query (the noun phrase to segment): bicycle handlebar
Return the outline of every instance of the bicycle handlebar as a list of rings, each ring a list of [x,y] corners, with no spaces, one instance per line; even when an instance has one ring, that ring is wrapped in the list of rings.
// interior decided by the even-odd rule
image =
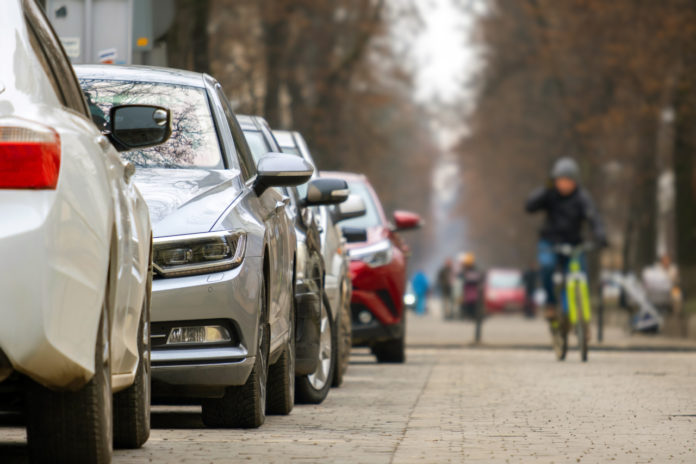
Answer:
[[[558,244],[553,247],[554,252],[567,256],[573,256],[578,255],[586,251],[590,251],[595,248],[595,244],[591,242],[584,242],[578,245],[564,244]]]

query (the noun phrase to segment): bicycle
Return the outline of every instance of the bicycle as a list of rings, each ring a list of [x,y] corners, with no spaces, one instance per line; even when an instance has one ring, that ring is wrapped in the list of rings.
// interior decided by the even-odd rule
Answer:
[[[571,329],[575,326],[582,361],[586,362],[588,358],[589,329],[591,317],[591,311],[589,290],[587,274],[583,269],[582,260],[583,253],[592,249],[592,244],[587,243],[576,246],[565,244],[554,247],[555,252],[568,258],[568,262],[564,271],[563,283],[564,287],[561,300],[565,311],[561,311],[561,318],[557,317],[551,321],[552,343],[557,358],[560,362],[565,359],[568,347],[568,335]]]

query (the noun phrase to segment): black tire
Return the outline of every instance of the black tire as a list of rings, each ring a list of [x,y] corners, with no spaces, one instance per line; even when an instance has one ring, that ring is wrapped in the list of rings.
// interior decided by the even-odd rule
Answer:
[[[224,428],[258,428],[265,422],[268,372],[268,361],[270,342],[270,326],[267,320],[267,292],[264,284],[262,288],[262,301],[263,306],[259,323],[255,364],[245,384],[240,386],[231,386],[226,388],[224,396],[218,399],[204,399],[202,403],[202,418],[205,425],[209,427]]]
[[[558,315],[553,319],[549,320],[552,338],[552,345],[557,361],[564,361],[567,355],[568,343],[569,322],[566,315],[556,313]]]
[[[340,309],[339,321],[337,333],[337,353],[336,357],[337,361],[332,384],[332,387],[340,387],[343,382],[345,374],[348,368],[352,346],[352,324],[350,310],[349,301],[342,301],[343,305]]]
[[[30,458],[31,462],[70,463],[111,463],[113,440],[112,404],[109,320],[107,310],[103,308],[97,337],[95,359],[95,376],[77,392],[58,392],[50,390],[32,381],[28,387],[27,410],[27,435]]]
[[[405,337],[403,334],[401,337],[386,341],[377,343],[372,349],[373,354],[375,355],[379,363],[405,363],[406,359],[405,346]]]
[[[321,318],[322,322],[320,333],[320,340],[322,336],[327,337],[323,341],[329,341],[328,346],[325,342],[323,349],[320,342],[319,364],[315,373],[296,377],[296,394],[295,399],[297,403],[304,404],[319,404],[323,402],[327,396],[333,381],[336,362],[337,331],[332,316],[329,312],[322,298]]]
[[[114,448],[136,449],[142,447],[149,437],[150,431],[151,388],[150,343],[150,310],[152,279],[152,270],[149,268],[146,288],[138,334],[139,362],[134,382],[130,387],[115,394],[113,403],[114,425]]]
[[[296,357],[295,348],[295,313],[294,308],[290,311],[289,319],[290,317],[288,340],[281,356],[276,363],[269,368],[267,393],[266,414],[285,415],[289,415],[293,408],[295,397],[295,361]]]
[[[577,322],[577,333],[578,341],[581,357],[582,362],[587,362],[588,356],[587,323],[583,319]]]

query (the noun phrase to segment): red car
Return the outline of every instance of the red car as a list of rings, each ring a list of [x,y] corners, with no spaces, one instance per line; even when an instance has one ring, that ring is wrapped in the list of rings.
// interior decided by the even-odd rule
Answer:
[[[526,298],[526,294],[521,271],[512,269],[492,269],[487,274],[484,292],[484,299],[486,312],[491,313],[497,313],[509,311],[520,311],[524,309]]]
[[[331,172],[323,175],[346,180],[351,190],[351,195],[357,195],[364,199],[366,214],[360,217],[346,220],[339,224],[344,228],[364,229],[367,234],[367,241],[349,243],[347,247],[351,260],[350,269],[353,287],[351,305],[353,346],[369,346],[379,362],[390,362],[401,363],[405,361],[405,326],[403,297],[406,287],[406,263],[409,250],[397,232],[418,228],[421,222],[420,216],[414,213],[403,211],[396,211],[393,215],[393,225],[388,221],[378,197],[364,175]]]

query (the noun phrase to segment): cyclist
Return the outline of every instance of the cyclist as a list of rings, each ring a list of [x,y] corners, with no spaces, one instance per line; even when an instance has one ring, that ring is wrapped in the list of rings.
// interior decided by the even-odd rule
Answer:
[[[557,268],[567,270],[568,257],[555,252],[554,247],[563,244],[576,246],[583,242],[583,224],[589,223],[595,244],[601,247],[606,246],[607,242],[604,226],[590,195],[580,184],[580,172],[577,162],[571,158],[564,157],[557,160],[553,167],[549,184],[532,192],[526,203],[526,212],[533,213],[542,211],[547,214],[540,232],[540,239],[538,243],[538,259],[542,281],[547,297],[545,316],[550,322],[556,318],[558,301],[552,276]]]

